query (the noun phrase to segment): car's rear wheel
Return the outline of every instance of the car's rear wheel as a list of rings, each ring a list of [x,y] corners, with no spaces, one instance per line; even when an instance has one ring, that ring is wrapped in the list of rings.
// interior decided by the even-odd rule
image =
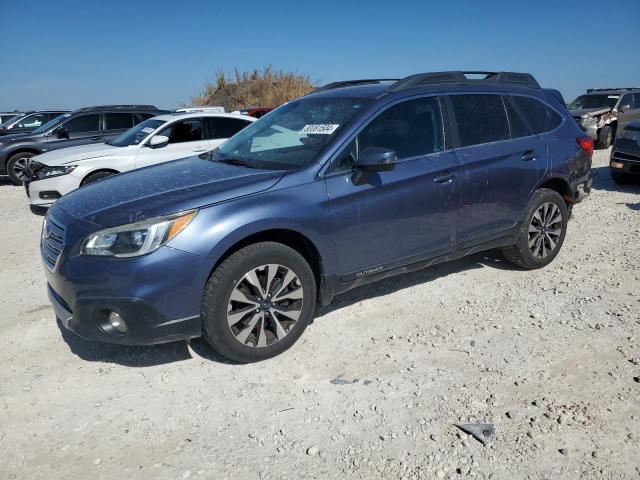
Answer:
[[[611,145],[613,138],[613,130],[610,126],[606,125],[599,130],[597,139],[596,144],[596,149],[607,149]]]
[[[81,186],[83,186],[103,179],[111,176],[115,174],[114,172],[106,171],[99,171],[101,172],[96,172],[91,174],[84,178],[83,182],[82,180]]]
[[[22,175],[26,172],[28,164],[29,159],[36,155],[30,152],[24,152],[22,153],[18,153],[10,157],[7,162],[6,166],[6,170],[8,175],[12,182],[16,185],[22,185]]]
[[[503,250],[505,256],[509,261],[522,268],[529,269],[541,268],[547,265],[555,258],[563,244],[567,229],[568,211],[566,204],[562,196],[555,191],[548,189],[539,189],[533,194],[526,211],[520,228],[517,234],[517,243]]]
[[[274,242],[262,242],[245,247],[232,254],[218,266],[209,279],[205,288],[201,311],[203,334],[206,341],[218,352],[231,360],[242,363],[248,363],[271,358],[283,352],[293,345],[302,334],[313,316],[316,299],[316,287],[314,274],[304,257],[290,247]]]

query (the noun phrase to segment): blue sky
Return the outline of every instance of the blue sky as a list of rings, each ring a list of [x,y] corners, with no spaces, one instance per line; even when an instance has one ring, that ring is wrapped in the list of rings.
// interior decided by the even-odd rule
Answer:
[[[95,104],[122,103],[151,103],[168,109],[188,100],[217,69],[251,69],[267,65],[308,74],[317,85],[346,78],[398,77],[422,71],[465,69],[526,71],[533,73],[544,87],[558,88],[569,100],[589,87],[620,86],[640,86],[640,0],[491,2],[469,1],[333,1],[316,2],[247,0],[234,2],[142,0],[132,1],[35,1],[3,0],[0,6],[2,41],[0,48],[0,110],[36,108],[73,108]]]

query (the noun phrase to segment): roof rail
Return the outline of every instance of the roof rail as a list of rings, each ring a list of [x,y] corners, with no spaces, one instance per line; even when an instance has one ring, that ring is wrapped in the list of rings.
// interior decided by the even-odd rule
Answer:
[[[435,72],[421,73],[408,76],[390,86],[387,90],[389,92],[404,90],[414,87],[430,84],[455,83],[462,83],[466,84],[474,82],[480,82],[505,83],[519,85],[539,89],[540,85],[530,73],[506,72],[472,71],[446,71],[444,72]],[[483,76],[480,78],[470,78],[466,75],[478,75]]]
[[[626,87],[622,88],[597,88],[587,89],[587,93],[597,92],[604,91],[617,91],[615,90],[622,91],[636,90],[640,89],[640,87]]]
[[[94,106],[81,108],[76,111],[87,111],[110,110],[118,110],[122,109],[131,110],[158,110],[158,108],[153,105],[135,105],[108,105]]]
[[[372,84],[386,82],[396,82],[400,79],[358,79],[356,80],[350,80],[338,81],[330,83],[320,87],[316,88],[312,93],[316,93],[333,89],[351,86],[366,84]]]

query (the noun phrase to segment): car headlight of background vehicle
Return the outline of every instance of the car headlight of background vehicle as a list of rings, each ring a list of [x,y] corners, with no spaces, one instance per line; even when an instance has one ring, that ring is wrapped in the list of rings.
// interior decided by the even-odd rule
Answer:
[[[134,257],[150,253],[156,250],[165,243],[172,239],[186,227],[196,215],[197,210],[191,210],[148,220],[102,230],[88,236],[84,241],[80,250],[80,255],[105,256],[112,256],[120,258]]]
[[[59,176],[66,175],[74,171],[77,167],[77,165],[69,165],[67,166],[45,166],[37,170],[37,175],[38,179],[45,179]]]

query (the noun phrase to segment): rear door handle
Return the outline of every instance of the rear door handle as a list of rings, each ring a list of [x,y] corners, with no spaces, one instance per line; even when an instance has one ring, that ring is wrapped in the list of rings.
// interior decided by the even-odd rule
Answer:
[[[194,147],[192,150],[195,152],[202,152],[206,151],[206,147]]]
[[[521,159],[524,161],[531,161],[536,159],[537,157],[534,151],[533,150],[529,150],[523,153]]]
[[[452,173],[448,172],[445,172],[433,178],[434,183],[446,183],[452,181],[455,177],[456,176]]]

